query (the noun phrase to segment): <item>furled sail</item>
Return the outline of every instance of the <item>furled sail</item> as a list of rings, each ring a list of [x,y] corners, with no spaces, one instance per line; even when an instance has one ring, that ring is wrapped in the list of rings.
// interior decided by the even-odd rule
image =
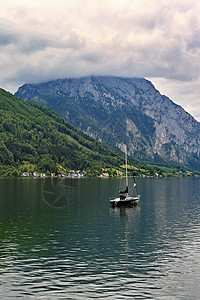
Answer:
[[[125,187],[127,188],[123,191],[120,191],[120,194],[123,194],[128,193],[128,186]]]

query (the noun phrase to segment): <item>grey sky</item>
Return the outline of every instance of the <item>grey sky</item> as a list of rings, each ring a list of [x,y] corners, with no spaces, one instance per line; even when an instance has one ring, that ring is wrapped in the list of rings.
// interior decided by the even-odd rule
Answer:
[[[13,92],[21,85],[25,83],[36,83],[59,78],[76,77],[92,74],[97,75],[109,75],[139,77],[149,78],[155,86],[163,94],[167,95],[176,103],[181,105],[198,120],[200,120],[200,20],[200,0],[185,1],[179,0],[175,1],[167,0],[85,0],[0,0],[1,9],[0,14],[0,87]]]

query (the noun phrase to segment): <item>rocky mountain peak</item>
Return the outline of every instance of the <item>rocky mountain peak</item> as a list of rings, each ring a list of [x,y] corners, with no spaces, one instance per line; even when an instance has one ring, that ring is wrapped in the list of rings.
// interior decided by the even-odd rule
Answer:
[[[15,95],[26,100],[32,100],[47,105],[56,111],[67,120],[85,132],[99,140],[111,146],[123,149],[123,144],[127,144],[130,154],[138,159],[168,161],[170,161],[184,164],[193,168],[200,168],[199,156],[200,154],[200,124],[180,106],[175,104],[167,97],[162,95],[155,88],[151,82],[143,78],[113,77],[115,76],[86,76],[88,77],[63,79],[37,84],[26,84],[19,88]]]

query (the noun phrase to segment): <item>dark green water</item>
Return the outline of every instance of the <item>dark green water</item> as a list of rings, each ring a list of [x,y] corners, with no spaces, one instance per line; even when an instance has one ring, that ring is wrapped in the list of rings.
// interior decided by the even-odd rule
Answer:
[[[199,284],[200,272],[200,178],[164,178],[162,179],[138,179],[138,187],[142,195],[140,203],[136,208],[111,209],[109,205],[109,197],[114,196],[123,184],[123,179],[67,179],[63,180],[39,179],[0,179],[0,299],[159,299],[163,300],[180,299],[200,299],[200,288]]]

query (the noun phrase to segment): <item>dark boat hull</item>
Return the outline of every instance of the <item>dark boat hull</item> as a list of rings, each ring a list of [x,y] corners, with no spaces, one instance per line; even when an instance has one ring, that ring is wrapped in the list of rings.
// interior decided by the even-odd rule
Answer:
[[[110,200],[110,205],[113,207],[129,206],[133,206],[138,204],[140,197],[140,195],[139,195],[135,197],[127,197],[124,199],[117,198],[113,199]]]

